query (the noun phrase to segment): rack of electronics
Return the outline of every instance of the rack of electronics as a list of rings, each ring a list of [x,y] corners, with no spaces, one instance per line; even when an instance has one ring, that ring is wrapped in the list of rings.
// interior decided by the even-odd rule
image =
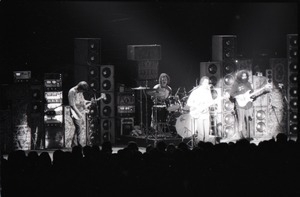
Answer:
[[[63,103],[62,80],[62,75],[58,73],[44,73],[44,95],[45,99],[44,110],[44,118],[45,140],[45,149],[60,148],[64,148],[64,122]]]

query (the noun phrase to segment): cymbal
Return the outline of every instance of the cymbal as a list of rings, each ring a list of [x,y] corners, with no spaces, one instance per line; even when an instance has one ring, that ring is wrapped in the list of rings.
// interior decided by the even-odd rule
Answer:
[[[149,87],[148,87],[138,86],[140,87],[132,88],[130,89],[137,90],[142,90],[149,89]]]

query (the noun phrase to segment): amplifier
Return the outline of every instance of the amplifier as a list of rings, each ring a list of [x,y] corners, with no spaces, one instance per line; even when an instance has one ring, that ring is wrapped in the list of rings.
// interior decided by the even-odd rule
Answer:
[[[44,87],[46,91],[57,91],[62,90],[62,74],[58,73],[45,73],[44,78]]]
[[[120,106],[118,105],[122,106],[135,105],[135,97],[133,92],[119,92],[117,98],[117,105]]]
[[[121,130],[120,134],[123,135],[130,135],[130,134],[134,127],[134,118],[121,118]]]
[[[31,71],[14,71],[14,82],[17,83],[29,82],[31,78]]]
[[[125,114],[128,114],[133,115],[131,114],[135,113],[135,106],[128,106],[124,105],[126,106],[117,106],[117,113],[121,116],[128,116]]]

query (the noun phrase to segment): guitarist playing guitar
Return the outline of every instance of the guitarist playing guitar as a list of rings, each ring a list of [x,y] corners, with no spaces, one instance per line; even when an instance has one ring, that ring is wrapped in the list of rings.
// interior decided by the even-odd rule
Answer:
[[[253,129],[251,128],[252,124],[251,123],[253,115],[253,108],[252,110],[253,105],[254,95],[268,87],[267,85],[263,85],[262,87],[257,90],[253,91],[252,85],[249,81],[249,74],[246,70],[242,70],[237,73],[235,82],[232,86],[230,93],[231,99],[232,97],[235,101],[236,118],[238,122],[238,132],[239,136],[242,140],[244,138],[250,140],[251,140],[251,136],[253,136]]]
[[[214,104],[222,98],[218,98],[214,99],[212,97],[209,81],[209,79],[207,76],[203,76],[200,80],[199,84],[191,93],[187,101],[187,106],[188,106],[190,110],[190,114],[192,118],[192,129],[192,133],[197,134],[196,136],[196,140],[197,142],[202,141],[207,142],[205,141],[209,141],[210,124],[209,111],[209,107]]]
[[[83,93],[88,91],[89,87],[89,86],[86,81],[81,81],[75,86],[70,89],[68,93],[68,99],[71,111],[71,115],[75,128],[74,136],[72,140],[72,146],[78,145],[82,146],[80,138],[83,128],[82,129],[83,123],[84,113],[88,112],[88,108],[96,102],[107,97],[106,96],[103,92],[99,98],[95,99],[93,98],[90,102],[89,100],[85,100]]]

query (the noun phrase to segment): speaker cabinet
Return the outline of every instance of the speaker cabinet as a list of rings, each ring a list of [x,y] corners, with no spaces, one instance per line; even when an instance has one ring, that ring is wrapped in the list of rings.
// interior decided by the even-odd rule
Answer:
[[[221,63],[219,62],[200,62],[200,79],[204,76],[205,76],[209,77],[210,81],[211,84],[215,87],[219,87],[221,86],[220,81],[222,72],[221,69]]]
[[[287,84],[287,64],[287,59],[285,58],[270,58],[270,67],[272,71],[272,82],[273,82],[275,86],[274,88],[278,88],[278,84],[282,84],[286,86]]]
[[[231,61],[235,59],[236,55],[236,42],[237,36],[235,35],[213,35],[212,38],[212,61]]]
[[[257,137],[263,137],[269,134],[267,126],[268,124],[267,120],[269,119],[268,115],[269,115],[268,111],[268,107],[266,106],[255,106],[254,109],[254,126],[253,124],[254,132],[254,136]]]
[[[101,65],[100,70],[100,89],[101,93],[105,93],[106,97],[106,99],[102,99],[100,103],[100,142],[102,143],[105,141],[109,140],[113,143],[115,143],[115,94],[114,69],[114,65]]]
[[[161,60],[161,45],[158,45],[155,44],[151,45],[128,45],[127,48],[127,59],[130,60],[140,61],[147,60]]]
[[[100,64],[100,57],[101,51],[100,53],[101,45],[101,39],[99,38],[75,38],[74,41],[74,63],[77,65],[93,65]]]
[[[104,119],[100,119],[101,133],[101,143],[105,142],[106,141],[110,141],[111,143],[115,143],[115,118],[106,118]]]
[[[299,72],[298,59],[298,34],[288,34],[287,37],[287,49],[288,71],[288,87],[287,91],[289,106],[288,126],[289,136],[291,137],[295,137],[295,136],[299,137],[298,108],[299,104],[298,97],[298,82],[299,84],[298,77]]]
[[[74,43],[74,82],[77,83],[81,81],[86,81],[89,85],[91,89],[94,93],[99,93],[100,88],[99,81],[99,70],[101,59],[100,53],[101,49],[101,40],[98,38],[75,38]]]
[[[0,142],[1,154],[7,154],[12,151],[12,134],[11,130],[12,132],[11,126],[12,128],[11,119],[11,110],[0,110]]]
[[[126,117],[128,118],[121,118],[120,121],[121,123],[120,128],[121,126],[120,131],[120,135],[124,135],[129,136],[134,127],[134,118]]]

